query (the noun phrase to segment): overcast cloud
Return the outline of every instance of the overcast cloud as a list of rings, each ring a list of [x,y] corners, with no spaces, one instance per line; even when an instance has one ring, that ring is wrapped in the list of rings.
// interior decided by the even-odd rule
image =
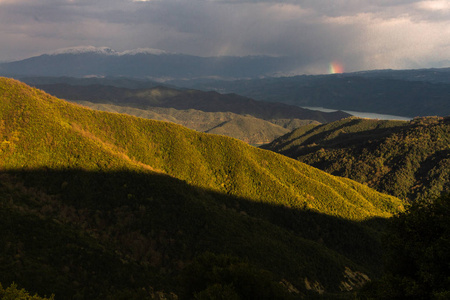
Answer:
[[[118,51],[123,51],[138,48],[154,48],[172,52],[206,56],[229,55],[265,55],[288,56],[297,58],[297,73],[326,73],[330,62],[341,62],[345,71],[390,68],[450,67],[450,0],[417,1],[411,0],[331,0],[327,1],[313,0],[144,0],[0,0],[0,61],[21,59],[62,48],[85,45],[110,47]]]

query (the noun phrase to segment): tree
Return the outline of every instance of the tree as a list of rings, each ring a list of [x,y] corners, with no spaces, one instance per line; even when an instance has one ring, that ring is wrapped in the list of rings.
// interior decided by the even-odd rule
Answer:
[[[292,296],[274,278],[273,274],[266,270],[261,269],[251,265],[236,257],[221,254],[219,255],[207,252],[195,259],[184,271],[182,278],[182,282],[183,290],[181,295],[181,299],[252,299],[292,299]]]
[[[386,273],[381,280],[368,287],[361,293],[362,298],[409,299],[450,299],[450,194],[446,194],[432,201],[419,201],[413,204],[404,212],[393,218],[386,240]]]
[[[32,296],[24,289],[19,289],[17,288],[17,284],[13,283],[8,287],[4,289],[0,282],[0,300],[49,300],[53,300],[54,296],[53,295],[49,298],[43,298],[37,295]]]

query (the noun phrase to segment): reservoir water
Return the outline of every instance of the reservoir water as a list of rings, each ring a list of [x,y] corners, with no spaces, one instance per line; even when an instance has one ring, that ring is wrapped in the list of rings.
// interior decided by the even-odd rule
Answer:
[[[374,119],[385,120],[411,120],[412,118],[407,117],[390,115],[374,113],[362,112],[351,111],[345,110],[341,110],[343,111],[357,117]],[[324,112],[331,112],[338,111],[335,109],[329,109],[321,107],[301,107],[303,108],[312,110],[316,110]]]

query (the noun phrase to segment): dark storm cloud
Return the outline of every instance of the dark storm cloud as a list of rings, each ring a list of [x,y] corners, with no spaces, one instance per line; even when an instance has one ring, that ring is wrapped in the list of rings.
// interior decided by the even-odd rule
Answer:
[[[0,37],[4,42],[0,47],[0,59],[16,59],[61,48],[81,45],[108,46],[120,51],[141,47],[159,48],[167,51],[207,56],[212,55],[250,55],[259,54],[293,56],[297,58],[299,72],[323,72],[329,62],[336,60],[342,62],[347,70],[374,68],[420,66],[436,61],[448,59],[450,34],[450,3],[445,0],[430,1],[344,0],[323,1],[317,0],[249,0],[245,1],[221,0],[161,0],[139,1],[125,0],[67,1],[0,0]]]

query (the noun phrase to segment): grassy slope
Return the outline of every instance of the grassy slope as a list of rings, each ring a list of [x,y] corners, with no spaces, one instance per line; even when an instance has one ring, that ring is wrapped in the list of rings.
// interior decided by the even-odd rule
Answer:
[[[382,121],[352,118],[347,119],[316,127],[308,126],[297,129],[263,147],[297,159],[326,171],[335,175],[344,176],[366,184],[378,190],[406,199],[424,199],[437,196],[442,192],[450,190],[450,171],[449,167],[450,157],[450,133],[449,118],[438,118],[428,117],[414,120],[410,122],[402,121]]]
[[[87,285],[98,290],[87,290],[84,295],[97,296],[126,289],[138,289],[146,282],[170,290],[175,290],[174,279],[181,268],[195,256],[207,250],[219,253],[228,253],[249,259],[251,263],[286,278],[303,291],[305,278],[319,282],[329,291],[336,291],[344,278],[343,271],[346,266],[372,274],[377,272],[379,245],[374,229],[358,222],[375,217],[386,217],[402,209],[402,202],[349,180],[338,178],[277,154],[251,147],[235,139],[191,131],[179,125],[90,110],[60,100],[13,80],[0,79],[0,157],[3,180],[0,186],[3,212],[17,217],[16,221],[5,218],[2,227],[15,236],[10,224],[23,220],[39,220],[55,227],[55,231],[65,231],[61,223],[87,238],[85,249],[101,249],[85,253],[93,260],[108,254],[115,257],[113,265],[94,267],[74,254],[62,257],[68,261],[56,262],[45,254],[49,250],[29,242],[30,236],[25,234],[19,241],[6,240],[12,246],[4,251],[36,253],[24,256],[37,264],[37,274],[31,274],[20,257],[16,257],[15,272],[1,272],[7,281],[22,279],[31,283],[37,275],[49,286],[33,287],[42,294],[75,289],[82,277]],[[102,279],[89,273],[108,272],[103,269],[112,268],[121,274],[142,274],[125,280],[122,286],[116,286],[109,277]],[[47,246],[47,232],[43,231],[34,236]],[[58,253],[64,252],[66,241],[53,246]],[[51,278],[61,278],[56,284],[49,284]],[[76,272],[66,270],[79,265]],[[57,240],[63,240],[62,235],[55,235]],[[9,256],[3,251],[2,260]]]

